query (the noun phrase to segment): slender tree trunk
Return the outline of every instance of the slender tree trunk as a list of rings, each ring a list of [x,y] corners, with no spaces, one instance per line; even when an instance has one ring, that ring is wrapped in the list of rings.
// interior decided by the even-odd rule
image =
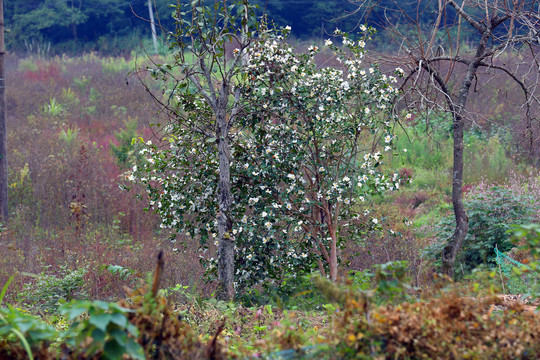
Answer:
[[[216,107],[217,132],[216,136],[217,140],[219,155],[219,169],[218,202],[219,210],[217,215],[218,227],[218,287],[216,293],[217,300],[232,301],[234,298],[234,238],[232,233],[231,204],[229,141],[228,137],[229,127],[226,114],[227,98],[222,96],[218,101]]]
[[[337,233],[335,224],[328,224],[331,238],[330,255],[329,269],[330,271],[330,278],[333,282],[337,280],[338,273],[338,269],[337,246]]]
[[[76,42],[78,39],[77,25],[75,23],[71,23],[71,29],[73,38]]]
[[[453,138],[454,140],[453,177],[452,199],[456,223],[456,227],[453,235],[443,250],[442,257],[442,273],[447,275],[452,279],[454,276],[454,267],[457,254],[461,247],[466,236],[469,227],[468,220],[462,197],[463,173],[463,150],[464,120],[462,116],[458,114],[454,114],[454,129]]]
[[[486,47],[486,45],[491,33],[488,27],[484,32],[477,48],[475,58],[468,66],[466,74],[461,87],[456,106],[452,105],[450,107],[453,117],[453,127],[454,153],[453,176],[452,201],[456,223],[456,227],[452,236],[443,250],[442,257],[442,272],[452,278],[454,277],[454,267],[456,258],[466,236],[469,226],[469,221],[462,199],[463,195],[462,190],[463,182],[464,120],[463,115],[471,85],[482,60]]]
[[[152,2],[152,0],[148,0],[148,6],[150,21],[152,37],[154,50],[154,54],[157,54],[158,50],[157,37],[155,25],[153,9]]]
[[[9,217],[8,208],[8,175],[7,152],[7,137],[6,114],[6,109],[5,86],[6,86],[4,70],[4,57],[5,53],[4,34],[4,23],[3,0],[0,0],[0,221],[7,221]]]

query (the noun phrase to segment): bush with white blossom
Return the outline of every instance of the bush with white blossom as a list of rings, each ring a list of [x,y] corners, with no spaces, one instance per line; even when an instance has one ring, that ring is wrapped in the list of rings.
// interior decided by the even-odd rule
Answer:
[[[381,227],[379,219],[366,217],[369,212],[364,202],[369,196],[399,188],[398,174],[380,171],[385,154],[393,151],[393,122],[391,100],[396,94],[395,77],[382,74],[377,67],[364,65],[365,44],[373,30],[365,28],[360,40],[353,41],[347,34],[337,31],[335,35],[342,40],[342,46],[336,46],[331,39],[325,42],[325,51],[332,53],[341,64],[339,68],[319,67],[313,58],[322,50],[313,45],[304,53],[297,53],[286,41],[290,27],[277,32],[262,30],[252,45],[243,51],[233,51],[234,56],[244,56],[247,60],[237,82],[244,111],[239,124],[231,132],[231,190],[233,197],[231,212],[233,223],[231,236],[235,242],[235,282],[238,290],[268,279],[280,279],[285,272],[305,272],[317,269],[332,279],[336,279],[341,250],[348,240],[360,240],[367,227]],[[217,147],[214,139],[172,123],[163,130],[165,135],[159,144],[149,144],[141,151],[150,159],[142,168],[133,168],[133,176],[146,186],[152,208],[161,216],[163,228],[172,228],[172,241],[200,241],[202,259],[207,262],[209,275],[217,263],[206,251],[210,243],[216,242],[217,185],[219,174]],[[178,98],[178,110],[194,123],[212,115],[212,111],[197,92],[185,90]]]
[[[318,66],[313,58],[322,50],[313,45],[304,53],[297,53],[285,40],[289,30],[284,28],[279,36],[269,31],[248,51],[247,81],[242,84],[247,109],[243,124],[248,129],[238,137],[239,146],[235,154],[236,181],[249,184],[244,190],[249,201],[242,230],[248,229],[242,252],[250,255],[239,257],[246,265],[244,270],[237,268],[241,277],[259,267],[265,272],[279,273],[283,271],[293,272],[315,268],[331,278],[336,280],[341,248],[350,240],[361,240],[366,228],[380,226],[378,219],[374,218],[366,224],[365,215],[370,211],[362,205],[367,197],[399,188],[398,174],[379,171],[385,154],[393,150],[391,98],[396,95],[396,77],[383,75],[376,66],[363,66],[365,42],[373,30],[366,28],[359,41],[352,41],[347,34],[336,30],[336,36],[342,39],[343,47],[337,47],[330,39],[325,42],[326,51],[331,51],[342,66],[338,68]]]

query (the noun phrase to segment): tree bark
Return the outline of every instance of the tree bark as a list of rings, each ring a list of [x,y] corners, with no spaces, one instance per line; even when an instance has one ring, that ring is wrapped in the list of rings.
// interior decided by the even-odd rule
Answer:
[[[151,30],[152,40],[153,42],[154,54],[158,54],[158,50],[157,35],[156,30],[154,17],[153,8],[151,0],[147,0],[149,1],[147,2],[150,20]]]
[[[456,106],[450,105],[451,112],[453,116],[453,138],[454,142],[453,149],[453,176],[452,201],[456,223],[456,227],[452,236],[443,250],[442,255],[442,273],[452,278],[454,277],[454,267],[457,254],[461,248],[469,227],[468,217],[463,202],[463,194],[462,190],[463,182],[464,120],[463,114],[466,104],[472,82],[485,54],[487,42],[491,34],[490,28],[486,27],[482,33],[482,37],[477,48],[474,60],[469,63],[466,75],[461,86]]]
[[[234,238],[232,232],[232,221],[230,212],[231,202],[229,142],[228,136],[229,128],[226,112],[227,104],[227,97],[221,96],[217,102],[215,111],[217,124],[216,134],[219,156],[219,172],[218,199],[218,206],[219,210],[217,215],[218,229],[218,287],[216,293],[217,300],[232,301],[234,298]]]
[[[328,223],[330,235],[331,236],[330,255],[329,269],[330,273],[330,278],[332,281],[336,281],[338,276],[338,268],[337,245],[337,232],[336,225]]]
[[[0,0],[0,221],[7,221],[9,217],[8,208],[8,175],[7,152],[7,135],[6,114],[6,110],[4,62],[5,49],[4,40],[4,21],[3,0]]]
[[[453,167],[453,177],[452,200],[456,224],[455,231],[444,248],[442,254],[442,273],[452,278],[454,277],[454,267],[456,258],[466,236],[469,225],[467,216],[462,197],[463,173],[463,148],[464,120],[462,116],[458,114],[454,114],[454,129],[453,138],[454,142]]]

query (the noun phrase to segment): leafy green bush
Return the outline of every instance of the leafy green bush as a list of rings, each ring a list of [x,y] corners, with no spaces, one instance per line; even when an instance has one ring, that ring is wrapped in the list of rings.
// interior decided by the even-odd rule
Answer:
[[[137,151],[137,147],[133,143],[133,139],[137,138],[138,134],[137,129],[138,124],[136,119],[132,119],[130,118],[124,122],[126,128],[114,133],[118,145],[111,143],[111,150],[117,161],[118,166],[123,169],[127,169],[133,167],[133,165],[141,165],[144,157]],[[116,111],[122,111],[115,109]]]
[[[73,321],[72,330],[75,335],[70,341],[73,349],[77,349],[86,355],[94,355],[101,354],[104,359],[122,359],[125,353],[131,358],[145,360],[143,348],[135,341],[139,335],[137,327],[129,322],[126,313],[135,311],[122,307],[115,303],[110,303],[99,301],[76,301],[71,303],[63,305],[60,310],[62,314],[67,316],[70,321]],[[92,342],[88,345],[87,338],[92,338]],[[80,316],[87,313],[87,317]]]
[[[70,270],[65,266],[61,266],[59,275],[47,274],[43,272],[37,277],[37,281],[33,283],[27,283],[20,295],[25,305],[32,309],[36,309],[41,311],[48,312],[54,311],[63,303],[68,302],[74,299],[83,299],[87,297],[84,287],[84,277],[87,271],[85,267],[75,270]]]
[[[53,117],[57,117],[62,115],[65,114],[65,107],[54,98],[50,98],[50,99],[49,103],[45,103],[43,106],[43,113],[46,115]]]
[[[275,305],[287,309],[299,309],[306,310],[321,309],[326,302],[325,298],[313,287],[310,274],[295,274],[288,271],[280,281],[274,281],[265,284],[262,291],[256,288],[239,296],[238,300],[246,306],[257,306],[269,304]]]
[[[524,269],[517,269],[521,272],[532,272],[536,273],[536,282],[529,286],[528,293],[540,299],[540,224],[526,224],[528,225],[516,226],[510,232],[512,235],[512,242],[516,244],[521,244],[520,249],[528,253],[531,259]],[[517,275],[521,275],[519,272]]]
[[[532,221],[532,210],[526,205],[532,201],[528,195],[519,195],[510,190],[499,187],[494,187],[486,191],[478,194],[464,201],[469,219],[469,230],[456,260],[456,275],[459,279],[464,275],[469,274],[471,270],[481,265],[492,267],[495,263],[495,246],[502,252],[508,251],[513,247],[508,231],[513,224],[523,224]],[[428,254],[436,259],[440,259],[442,249],[453,233],[455,225],[453,216],[446,216],[439,225],[440,230],[438,241],[427,250]]]
[[[7,307],[0,307],[0,358],[22,358],[27,357],[32,360],[33,358],[33,351],[40,345],[45,348],[46,343],[53,340],[58,335],[53,326],[47,324],[40,320],[17,309],[10,305]],[[0,295],[0,305],[6,293],[7,289],[13,278],[12,276],[4,286]]]
[[[16,358],[15,354],[21,352],[22,348],[30,360],[34,352],[43,345],[54,341],[57,337],[57,333],[54,327],[44,322],[38,318],[25,313],[17,309],[10,305],[0,308],[0,358]],[[19,341],[21,345],[18,346]]]
[[[14,169],[9,169],[9,180],[8,193],[9,207],[14,208],[21,205],[28,206],[35,204],[36,200],[33,193],[33,186],[30,174],[29,164],[25,163],[24,167],[17,171]]]

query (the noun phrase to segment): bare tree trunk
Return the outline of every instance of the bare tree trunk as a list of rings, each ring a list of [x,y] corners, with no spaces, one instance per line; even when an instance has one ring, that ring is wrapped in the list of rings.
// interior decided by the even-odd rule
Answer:
[[[472,82],[476,75],[477,70],[485,56],[487,42],[491,36],[491,29],[487,26],[482,33],[482,37],[478,45],[474,59],[468,65],[466,74],[460,89],[457,106],[450,106],[453,117],[453,126],[454,154],[453,179],[452,199],[456,223],[456,227],[453,235],[443,250],[442,257],[442,272],[450,277],[454,277],[454,265],[457,254],[461,248],[469,227],[469,220],[463,202],[463,194],[462,190],[463,182],[463,154],[464,146],[463,142],[464,132],[464,119],[463,115]]]
[[[154,50],[154,54],[158,54],[158,50],[157,37],[153,11],[152,0],[148,0],[148,6],[150,21],[152,37]]]
[[[454,143],[453,166],[453,177],[452,200],[454,211],[456,226],[454,233],[444,248],[442,254],[442,273],[447,275],[452,279],[454,275],[454,266],[456,257],[462,245],[467,233],[469,225],[467,216],[462,197],[463,173],[463,150],[464,120],[462,116],[458,114],[454,114],[454,130],[453,137]]]
[[[71,29],[73,38],[76,42],[78,39],[77,25],[75,23],[71,23]]]
[[[217,131],[216,135],[219,154],[219,162],[220,178],[218,188],[218,202],[219,210],[217,215],[218,227],[218,287],[216,293],[217,300],[232,301],[234,298],[234,238],[232,234],[232,222],[230,210],[231,204],[229,141],[228,137],[229,127],[226,113],[227,101],[227,97],[220,97],[216,105],[216,109]]]
[[[474,114],[465,110],[473,81],[478,85],[474,89],[488,88],[488,84],[497,72],[506,76],[521,88],[525,99],[520,108],[525,109],[527,122],[527,131],[531,132],[530,123],[534,116],[531,112],[532,102],[538,109],[539,98],[534,95],[537,90],[537,82],[534,74],[538,74],[538,46],[540,42],[538,7],[540,1],[462,0],[458,6],[457,0],[437,0],[438,16],[431,28],[431,36],[428,42],[424,40],[424,31],[419,14],[415,17],[399,5],[399,1],[392,2],[402,14],[401,18],[413,28],[417,29],[415,36],[409,36],[401,31],[402,23],[399,28],[387,21],[387,29],[401,49],[409,57],[408,61],[401,56],[391,58],[391,62],[406,74],[401,89],[407,88],[407,93],[395,101],[403,99],[407,108],[413,108],[419,111],[432,110],[443,110],[452,114],[453,124],[453,149],[452,200],[455,219],[455,229],[442,252],[442,273],[453,277],[456,257],[466,237],[470,225],[463,202],[464,128],[466,118],[474,119]],[[443,40],[449,47],[449,54],[432,50],[438,35],[444,33]],[[461,41],[462,23],[468,23],[468,29],[476,32],[480,37]],[[458,21],[447,21],[446,6],[451,6],[458,16]],[[478,69],[482,67],[489,71],[489,81],[477,76]],[[472,47],[471,40],[476,46],[474,54],[467,51],[467,45]],[[524,60],[524,49],[530,49],[530,60]],[[520,60],[513,66],[510,59],[515,58]],[[461,68],[464,64],[466,69],[462,77]],[[404,72],[402,66],[409,68]]]
[[[8,208],[8,175],[7,152],[7,137],[6,114],[5,87],[4,60],[5,51],[4,38],[4,23],[3,0],[0,0],[0,221],[7,221],[9,217]]]
[[[337,246],[337,239],[336,224],[328,224],[331,238],[330,253],[330,259],[329,266],[330,274],[330,278],[333,282],[337,280],[338,273],[338,269]]]

